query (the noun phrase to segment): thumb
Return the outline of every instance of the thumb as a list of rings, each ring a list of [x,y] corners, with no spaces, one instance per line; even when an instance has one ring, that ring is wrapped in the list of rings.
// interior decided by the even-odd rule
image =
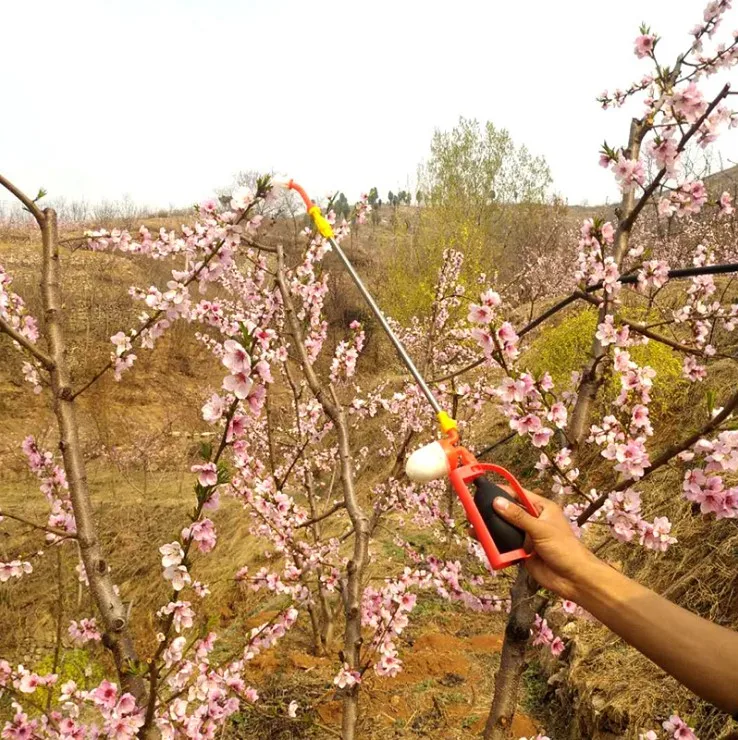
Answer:
[[[500,516],[508,522],[532,535],[534,534],[538,523],[536,518],[532,516],[521,506],[505,498],[498,496],[493,501],[493,508]]]

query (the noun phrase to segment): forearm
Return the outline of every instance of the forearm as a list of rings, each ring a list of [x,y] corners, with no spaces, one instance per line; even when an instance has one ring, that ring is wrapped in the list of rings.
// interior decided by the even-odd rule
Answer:
[[[678,606],[633,581],[600,561],[592,561],[582,569],[575,587],[575,600],[610,629],[703,699],[732,714],[738,712],[738,633],[705,620]]]

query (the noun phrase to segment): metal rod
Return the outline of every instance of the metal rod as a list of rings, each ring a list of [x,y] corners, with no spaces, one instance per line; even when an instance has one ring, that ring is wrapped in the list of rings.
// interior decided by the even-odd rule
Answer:
[[[721,264],[695,267],[673,269],[668,271],[668,279],[677,279],[701,275],[716,274],[726,274],[738,272],[738,263]],[[638,274],[627,274],[619,277],[617,282],[624,284],[633,284],[638,282]],[[595,292],[603,287],[603,282],[599,282],[591,286],[589,286],[585,289],[587,293]]]
[[[339,245],[333,238],[327,239],[340,258],[353,281],[394,346],[400,358],[411,374],[433,409],[438,414],[443,410],[402,344],[389,325],[386,319],[349,260]]]

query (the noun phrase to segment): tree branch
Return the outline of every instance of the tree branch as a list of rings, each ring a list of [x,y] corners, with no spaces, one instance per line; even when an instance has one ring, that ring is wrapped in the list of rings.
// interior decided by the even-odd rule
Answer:
[[[332,507],[328,510],[322,514],[301,524],[296,527],[297,529],[307,527],[317,523],[327,518],[337,511],[341,509],[346,507],[345,502],[338,502]]]
[[[621,224],[620,228],[629,232],[638,216],[646,204],[663,180],[666,174],[666,168],[664,167],[659,171],[654,179],[644,191],[639,200],[632,209]],[[682,153],[690,140],[698,131],[702,125],[719,103],[723,99],[727,96],[730,90],[730,84],[726,84],[705,110],[704,114],[684,133],[677,148],[677,153]]]
[[[630,479],[624,480],[615,486],[612,490],[602,494],[589,505],[576,520],[579,527],[583,524],[604,505],[611,492],[619,492],[639,483],[672,460],[675,456],[691,447],[699,440],[717,429],[738,407],[738,391],[726,403],[720,413],[718,414],[699,430],[678,443],[668,448],[655,459],[639,481],[634,481]]]
[[[627,326],[635,332],[639,334],[678,351],[699,356],[703,356],[704,352],[698,348],[688,347],[655,332],[645,325],[627,319],[619,316],[618,321]],[[580,291],[577,297],[589,303],[594,306],[602,306],[603,300]]]
[[[36,523],[21,516],[13,514],[0,510],[0,518],[5,518],[14,520],[38,530],[44,531],[64,539],[77,539],[77,535],[64,530]]]
[[[61,439],[60,444],[77,530],[77,541],[92,595],[105,627],[104,643],[111,652],[124,690],[129,692],[140,702],[145,693],[144,680],[130,669],[139,661],[129,629],[126,610],[111,578],[107,561],[100,546],[87,480],[86,468],[79,438],[79,429],[70,384],[70,374],[66,358],[66,345],[62,327],[61,275],[59,257],[56,212],[52,209],[45,209],[42,220],[42,271],[41,290],[45,316],[44,330],[54,368],[51,372],[51,385],[54,398],[54,409]]]
[[[11,339],[19,344],[31,354],[35,359],[39,361],[46,370],[50,371],[54,369],[54,364],[50,357],[44,353],[39,349],[25,337],[18,332],[5,320],[0,317],[0,331],[8,335]]]
[[[328,384],[328,393],[323,389],[311,363],[304,342],[302,328],[297,317],[285,276],[283,249],[280,244],[277,248],[278,263],[277,281],[287,321],[290,327],[303,372],[311,390],[329,418],[333,421],[338,439],[338,449],[345,505],[351,521],[354,534],[354,544],[352,556],[346,567],[347,574],[342,590],[345,620],[344,643],[344,657],[351,669],[358,670],[360,666],[360,651],[362,642],[361,627],[361,600],[363,592],[362,578],[368,558],[369,520],[359,503],[354,484],[354,471],[351,455],[348,427],[344,413],[332,385]],[[342,730],[345,740],[354,740],[358,718],[358,697],[359,685],[345,689],[343,704]]]
[[[22,203],[25,207],[33,216],[38,224],[43,229],[45,218],[44,214],[32,199],[31,199],[12,183],[0,174],[0,185],[4,187]]]

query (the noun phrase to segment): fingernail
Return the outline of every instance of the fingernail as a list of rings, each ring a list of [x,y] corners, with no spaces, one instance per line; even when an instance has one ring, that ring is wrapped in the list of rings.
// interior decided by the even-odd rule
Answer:
[[[509,501],[502,497],[496,497],[493,502],[494,506],[498,509],[505,510],[509,507]]]

